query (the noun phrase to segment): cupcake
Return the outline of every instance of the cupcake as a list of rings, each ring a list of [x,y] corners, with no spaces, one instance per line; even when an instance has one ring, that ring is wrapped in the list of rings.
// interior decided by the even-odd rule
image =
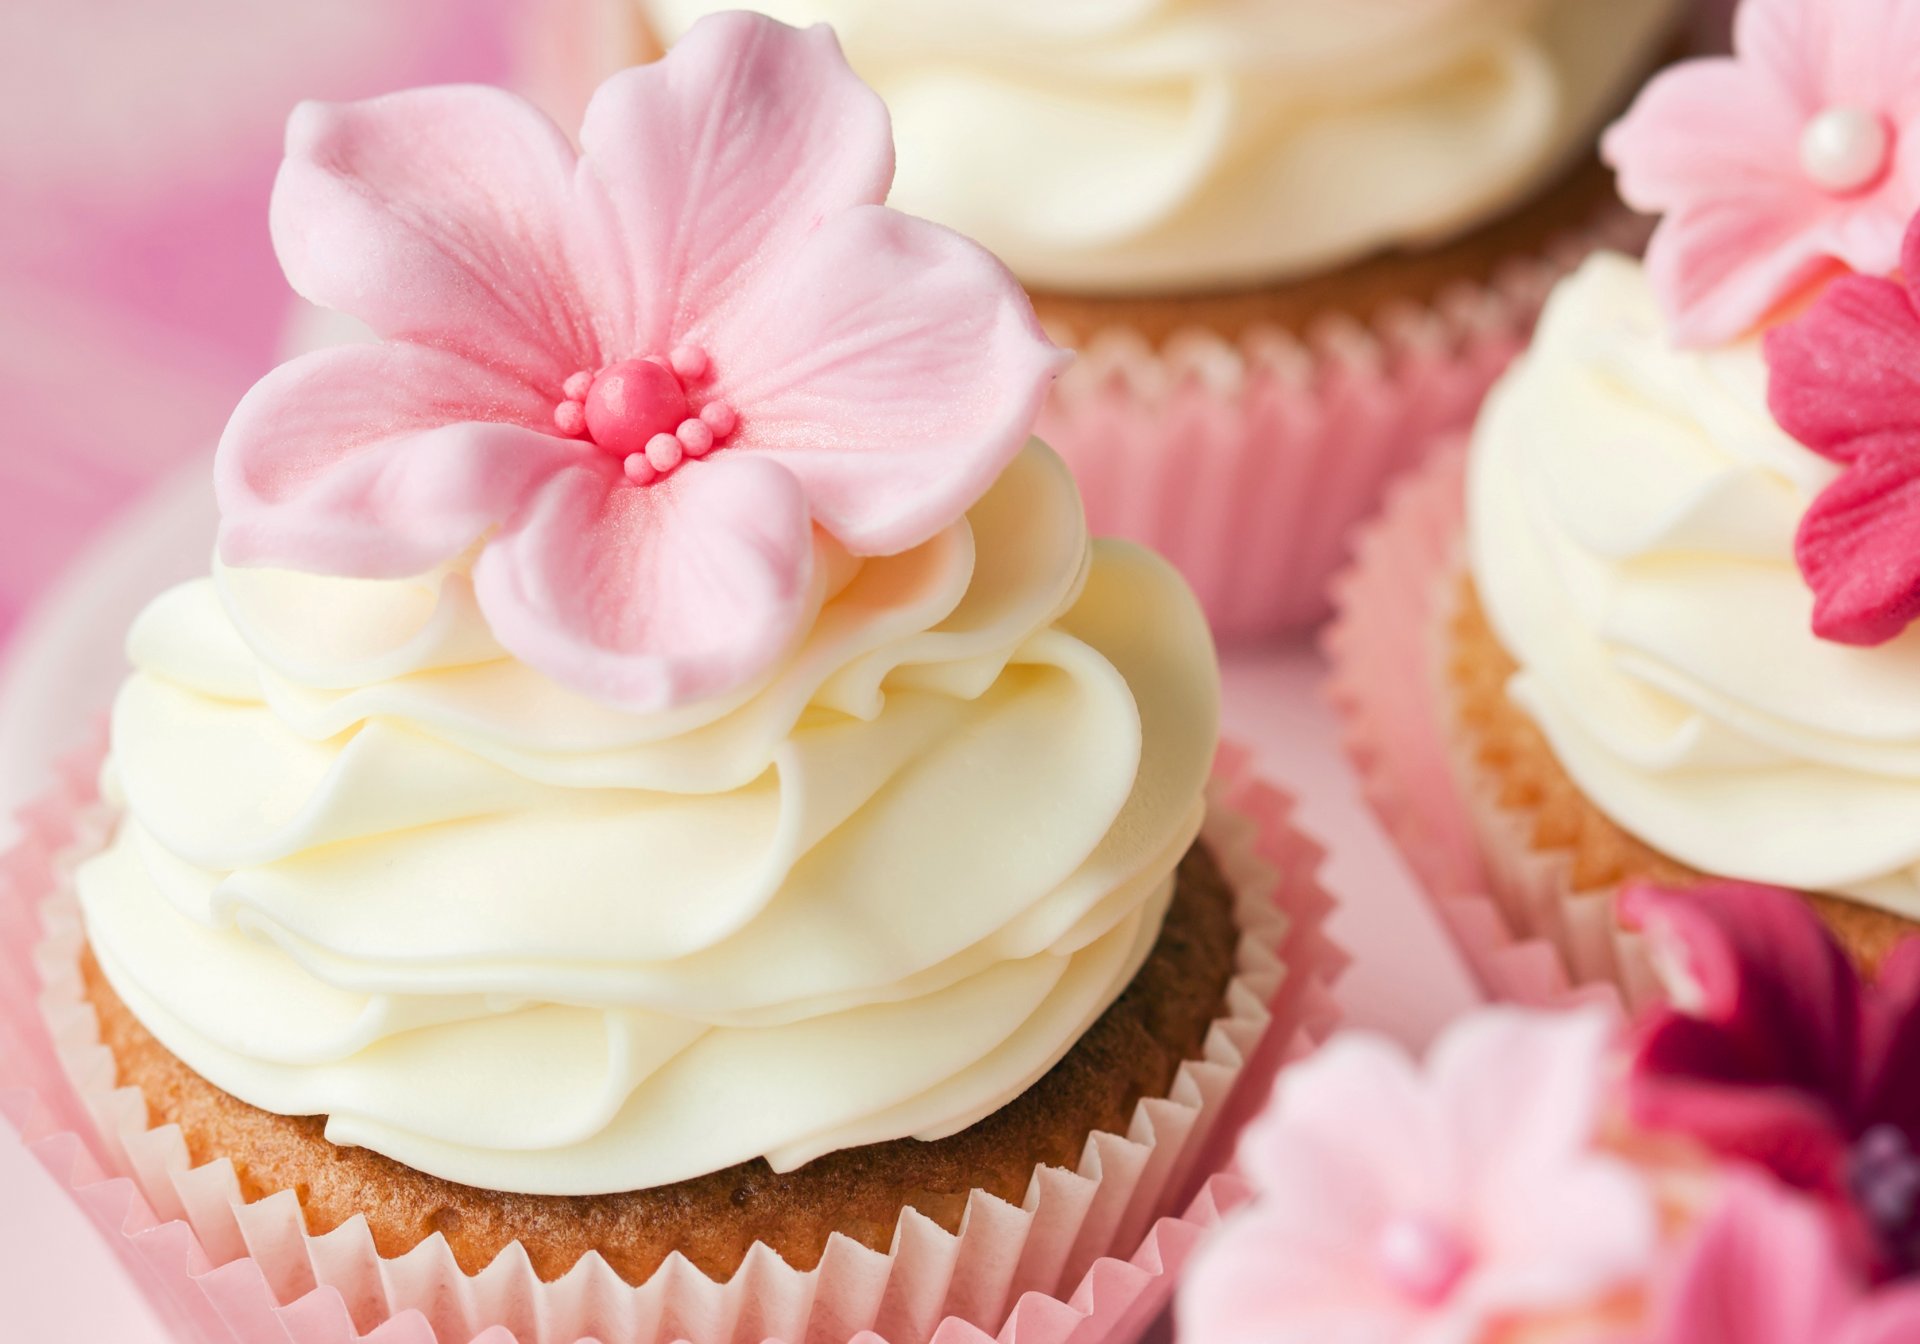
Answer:
[[[1920,1282],[1916,1282],[1912,1082],[1905,1050],[1916,1007],[1903,979],[1863,984],[1794,895],[1777,889],[1727,884],[1684,891],[1634,887],[1628,905],[1654,929],[1674,978],[1674,1006],[1655,1006],[1624,1032],[1608,1011],[1481,1008],[1450,1025],[1419,1067],[1394,1043],[1346,1032],[1281,1080],[1272,1105],[1244,1134],[1240,1160],[1259,1193],[1203,1246],[1179,1293],[1182,1337],[1222,1344],[1316,1344],[1333,1339],[1428,1344],[1852,1344],[1920,1338]]]
[[[1272,1013],[1287,928],[1275,907],[1270,821],[1210,813],[1218,678],[1202,612],[1171,567],[1126,543],[1090,542],[1070,472],[1029,430],[1062,359],[1001,264],[959,234],[883,207],[892,159],[884,107],[848,70],[830,34],[732,14],[701,22],[667,60],[610,79],[587,110],[578,144],[516,96],[463,86],[295,111],[271,208],[274,242],[295,290],[365,320],[381,340],[311,353],[267,375],[236,409],[215,460],[222,524],[213,574],[162,595],[135,622],[102,785],[112,822],[62,894],[55,865],[43,1002],[106,1147],[219,1258],[248,1254],[282,1307],[315,1286],[338,1291],[360,1330],[416,1308],[449,1340],[504,1324],[529,1340],[735,1338],[885,1331],[895,1342],[928,1337],[948,1315],[997,1331],[1023,1294],[1065,1295],[1100,1257],[1129,1254],[1204,1181],[1207,1140]]]
[[[1496,900],[1518,936],[1550,938],[1581,977],[1647,984],[1638,952],[1616,943],[1611,897],[1626,880],[1736,878],[1802,890],[1855,958],[1870,967],[1920,918],[1920,848],[1913,823],[1920,707],[1914,524],[1906,510],[1919,416],[1904,362],[1920,331],[1911,297],[1885,274],[1920,263],[1907,223],[1920,203],[1920,118],[1905,81],[1920,32],[1882,5],[1750,0],[1739,15],[1737,56],[1678,67],[1656,81],[1607,142],[1630,203],[1665,213],[1645,265],[1615,255],[1594,258],[1552,296],[1532,347],[1493,394],[1474,432],[1465,467],[1464,573],[1448,581],[1424,640],[1438,636],[1439,713]],[[1417,569],[1435,556],[1403,530],[1383,541],[1367,591],[1432,581]],[[1373,773],[1411,778],[1412,756],[1386,750]]]
[[[1187,574],[1220,634],[1272,636],[1323,615],[1325,584],[1386,479],[1441,435],[1462,427],[1525,333],[1549,282],[1598,243],[1637,244],[1639,233],[1591,152],[1594,134],[1675,40],[1685,0],[1453,0],[1416,4],[1230,4],[1050,6],[769,0],[754,6],[787,21],[831,21],[853,65],[888,102],[901,154],[892,204],[980,238],[1024,281],[1050,334],[1083,354],[1058,387],[1040,429],[1077,472],[1093,524],[1159,548]],[[616,10],[638,5],[648,40],[672,42],[720,0],[609,0]]]

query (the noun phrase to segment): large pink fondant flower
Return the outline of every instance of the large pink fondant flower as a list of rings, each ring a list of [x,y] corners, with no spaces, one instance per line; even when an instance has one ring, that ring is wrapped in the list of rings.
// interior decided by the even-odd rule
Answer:
[[[1275,1104],[1245,1134],[1241,1157],[1259,1197],[1202,1252],[1182,1288],[1179,1311],[1183,1339],[1225,1344],[1469,1344],[1493,1321],[1591,1306],[1638,1281],[1650,1266],[1658,1234],[1654,1200],[1642,1177],[1624,1162],[1595,1149],[1612,1025],[1599,1011],[1553,1016],[1490,1008],[1452,1027],[1435,1048],[1424,1075],[1395,1047],[1369,1035],[1342,1037],[1282,1079]]]
[[[1717,1153],[1753,1164],[1824,1201],[1849,1246],[1885,1274],[1920,1270],[1920,940],[1909,940],[1886,959],[1874,984],[1865,984],[1803,900],[1785,890],[1721,881],[1679,891],[1639,883],[1622,891],[1622,914],[1647,932],[1671,984],[1673,1007],[1652,1013],[1640,1026],[1627,1090],[1630,1120],[1647,1130],[1684,1133]]]
[[[1776,421],[1803,444],[1846,468],[1841,476],[1815,499],[1798,528],[1795,559],[1816,596],[1812,628],[1823,638],[1856,645],[1880,644],[1901,634],[1920,614],[1920,285],[1920,222],[1917,218],[1902,248],[1904,282],[1850,275],[1834,281],[1805,314],[1768,332],[1765,349],[1770,371],[1769,404]]]
[[[1920,199],[1920,6],[1876,0],[1744,0],[1736,21],[1735,57],[1688,61],[1657,77],[1603,143],[1626,200],[1638,210],[1665,214],[1648,251],[1649,272],[1681,343],[1714,344],[1740,336],[1803,287],[1843,268],[1876,275],[1893,269],[1903,230]]]
[[[728,13],[700,23],[664,61],[613,76],[591,101],[576,149],[525,101],[492,89],[453,86],[295,111],[272,205],[273,240],[292,286],[311,301],[361,317],[384,341],[314,353],[273,371],[242,400],[220,445],[217,473],[225,559],[355,577],[405,577],[478,550],[472,573],[482,611],[507,649],[576,689],[643,712],[739,687],[765,672],[808,618],[815,524],[856,555],[894,553],[918,544],[963,514],[1023,444],[1063,355],[1045,340],[1019,284],[987,253],[952,232],[882,207],[894,165],[885,108],[850,72],[827,28],[801,32],[756,16]]]
[[[1817,1208],[1764,1180],[1752,1176],[1733,1179],[1689,1249],[1647,1344],[1905,1344],[1920,1339],[1920,1288],[1905,1286],[1868,1293],[1833,1236],[1830,1225]]]

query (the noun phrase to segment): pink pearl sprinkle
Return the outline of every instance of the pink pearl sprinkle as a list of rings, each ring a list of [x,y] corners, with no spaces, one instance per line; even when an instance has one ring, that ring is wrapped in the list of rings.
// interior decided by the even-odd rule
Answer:
[[[584,432],[586,425],[585,408],[579,400],[568,400],[556,405],[553,417],[556,427],[566,436],[578,436]]]
[[[646,459],[659,473],[669,472],[680,463],[683,457],[683,447],[678,438],[670,434],[661,433],[654,436],[648,441],[645,451]]]
[[[1391,1218],[1382,1228],[1375,1243],[1375,1260],[1385,1280],[1410,1301],[1425,1307],[1437,1306],[1448,1298],[1472,1266],[1472,1251],[1460,1234],[1443,1223],[1416,1213]]]
[[[573,401],[584,402],[591,388],[593,376],[590,372],[583,370],[570,375],[563,385],[563,392],[566,398]]]
[[[644,453],[633,453],[626,458],[623,465],[625,474],[631,482],[637,485],[648,485],[658,479],[659,473],[651,464]]]
[[[737,423],[736,413],[727,403],[720,401],[713,401],[701,408],[699,418],[712,432],[716,438],[723,438],[732,432]]]
[[[689,419],[682,422],[676,430],[676,437],[689,458],[702,458],[714,447],[715,437],[711,428],[700,419]]]
[[[709,368],[709,358],[703,349],[691,345],[678,347],[670,353],[669,362],[673,370],[681,379],[689,381],[703,377]]]

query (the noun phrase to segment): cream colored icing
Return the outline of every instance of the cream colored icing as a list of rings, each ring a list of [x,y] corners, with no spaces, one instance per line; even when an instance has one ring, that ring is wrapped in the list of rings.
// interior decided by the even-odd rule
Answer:
[[[1640,266],[1614,255],[1592,260],[1553,295],[1533,347],[1492,396],[1473,439],[1468,493],[1471,570],[1499,638],[1520,664],[1511,692],[1538,722],[1581,791],[1620,825],[1666,854],[1706,873],[1845,895],[1920,918],[1920,631],[1873,649],[1824,642],[1811,633],[1812,594],[1793,562],[1793,535],[1808,504],[1839,470],[1781,432],[1766,410],[1766,370],[1757,340],[1706,352],[1674,348]]]
[[[502,653],[479,616],[462,567],[400,583],[223,569],[157,598],[130,634],[134,673],[116,701],[108,785],[126,813],[110,849],[77,875],[90,940],[111,983],[158,1040],[219,1087],[274,1113],[329,1115],[328,1135],[465,1185],[567,1195],[652,1187],[764,1156],[781,1171],[848,1145],[951,1134],[1004,1105],[1055,1063],[1128,982],[1157,936],[1179,859],[1197,834],[1217,730],[1217,674],[1203,617],[1179,577],[1144,550],[1088,538],[1072,478],[1052,451],[1033,444],[966,518],[910,553],[855,562],[819,533],[815,617],[802,643],[768,680],[728,699],[641,718],[570,693]]]
[[[1031,284],[1097,293],[1204,288],[1295,279],[1395,246],[1433,244],[1495,217],[1531,195],[1584,149],[1670,35],[1685,0],[885,0],[757,0],[749,6],[793,24],[832,23],[855,68],[892,109],[899,168],[891,203],[979,239]],[[637,4],[668,38],[739,0],[622,0]]]

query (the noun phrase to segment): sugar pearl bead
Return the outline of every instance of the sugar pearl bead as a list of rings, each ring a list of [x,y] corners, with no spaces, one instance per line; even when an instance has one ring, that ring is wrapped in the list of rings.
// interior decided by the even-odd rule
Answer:
[[[1869,186],[1885,173],[1892,148],[1892,135],[1886,120],[1870,109],[1851,105],[1831,107],[1811,119],[1803,131],[1800,146],[1801,165],[1808,178],[1824,190],[1837,194],[1853,192]]]

